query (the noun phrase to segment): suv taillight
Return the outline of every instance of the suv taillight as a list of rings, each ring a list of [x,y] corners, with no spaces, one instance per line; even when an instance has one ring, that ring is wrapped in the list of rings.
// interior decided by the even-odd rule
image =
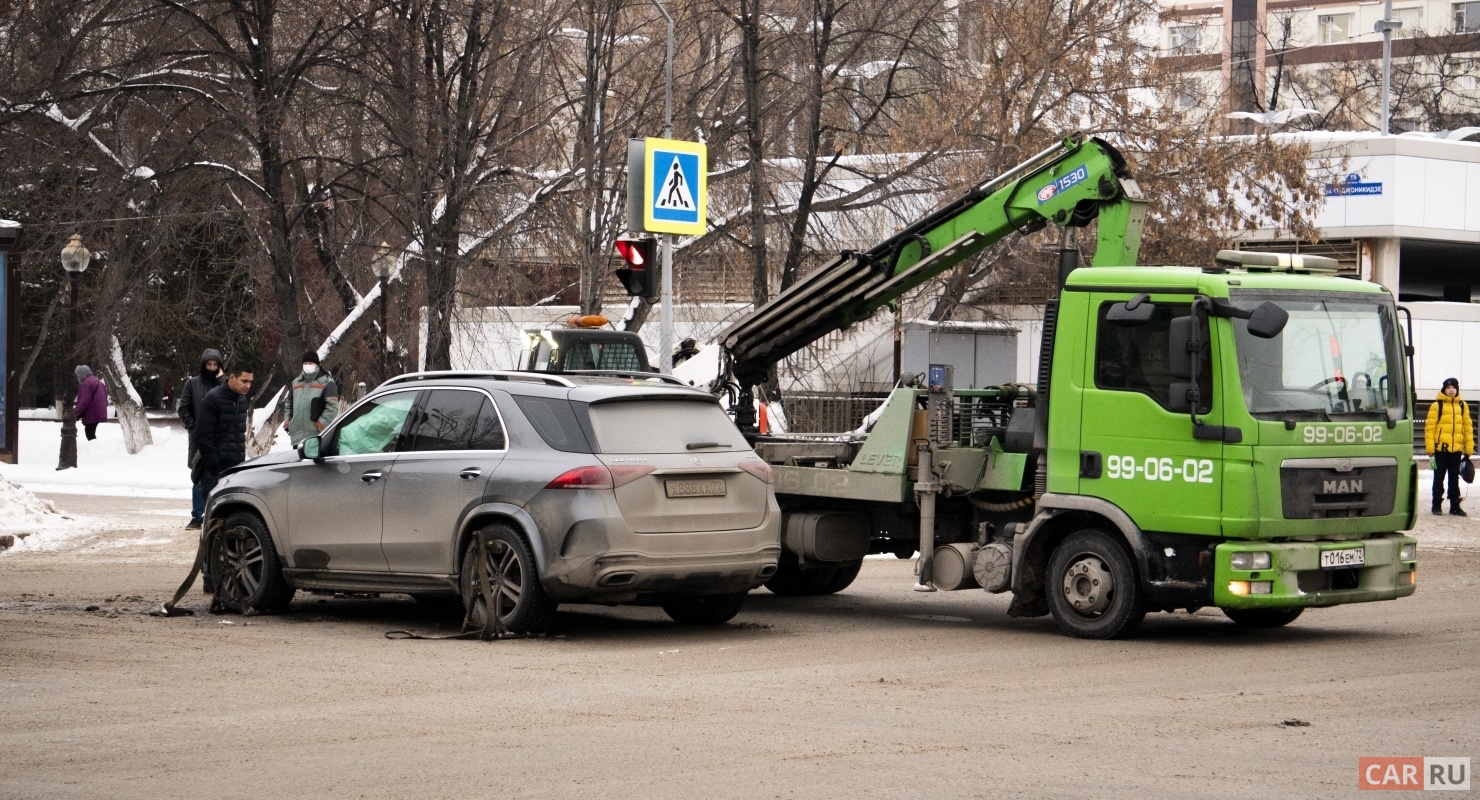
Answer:
[[[773,481],[773,472],[771,466],[766,462],[762,460],[747,460],[739,463],[738,466],[742,469],[770,485]]]
[[[593,465],[570,470],[562,474],[547,484],[546,489],[613,489],[613,480],[611,474],[605,466]]]
[[[633,465],[629,466],[607,466],[612,478],[613,488],[618,488],[649,474],[653,472],[655,468],[651,466],[644,466]]]

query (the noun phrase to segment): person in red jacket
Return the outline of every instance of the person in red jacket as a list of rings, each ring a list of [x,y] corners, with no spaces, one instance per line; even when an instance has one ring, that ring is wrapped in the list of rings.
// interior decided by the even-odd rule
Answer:
[[[75,413],[77,418],[83,425],[87,441],[95,440],[97,425],[107,419],[108,401],[106,389],[101,380],[85,364],[75,367],[74,373],[80,383],[75,402]]]

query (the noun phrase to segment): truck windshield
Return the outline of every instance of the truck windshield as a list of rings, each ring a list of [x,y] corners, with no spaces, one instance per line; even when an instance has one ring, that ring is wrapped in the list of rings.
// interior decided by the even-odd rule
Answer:
[[[1235,342],[1244,399],[1250,414],[1275,418],[1307,414],[1330,418],[1339,415],[1385,415],[1390,408],[1405,410],[1407,394],[1402,345],[1393,304],[1368,295],[1317,293],[1283,294],[1249,291],[1232,293],[1231,301],[1240,308],[1250,309],[1267,300],[1288,311],[1289,321],[1280,334],[1272,339],[1261,339],[1250,334],[1245,320],[1234,320]]]

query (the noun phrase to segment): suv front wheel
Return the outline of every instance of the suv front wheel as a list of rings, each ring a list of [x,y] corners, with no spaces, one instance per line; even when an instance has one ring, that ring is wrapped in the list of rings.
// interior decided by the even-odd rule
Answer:
[[[505,524],[494,524],[484,528],[487,543],[485,564],[490,584],[490,591],[499,621],[506,632],[519,634],[543,632],[553,619],[558,604],[545,591],[540,583],[532,552],[522,536]],[[460,580],[461,594],[465,604],[472,602],[471,624],[475,629],[485,626],[487,610],[477,572],[478,543],[476,537],[470,541],[463,559]]]

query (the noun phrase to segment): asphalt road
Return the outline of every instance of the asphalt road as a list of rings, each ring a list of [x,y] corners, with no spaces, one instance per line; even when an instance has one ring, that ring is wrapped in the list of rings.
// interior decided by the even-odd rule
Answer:
[[[96,530],[54,550],[0,554],[0,798],[526,797],[587,798],[1328,797],[1356,795],[1359,756],[1480,756],[1480,520],[1423,519],[1419,591],[1403,601],[1311,611],[1287,629],[1256,633],[1238,630],[1215,611],[1151,615],[1133,640],[1089,643],[1060,636],[1049,619],[1010,620],[1006,598],[979,592],[914,594],[909,561],[868,560],[858,581],[841,595],[787,600],[758,590],[734,623],[715,629],[679,628],[658,609],[567,606],[546,638],[490,642],[386,640],[386,630],[450,631],[459,620],[394,595],[376,599],[299,596],[290,614],[276,617],[211,617],[198,591],[187,600],[201,615],[165,621],[142,613],[173,593],[194,552],[174,503],[55,496],[62,508],[99,516]]]

